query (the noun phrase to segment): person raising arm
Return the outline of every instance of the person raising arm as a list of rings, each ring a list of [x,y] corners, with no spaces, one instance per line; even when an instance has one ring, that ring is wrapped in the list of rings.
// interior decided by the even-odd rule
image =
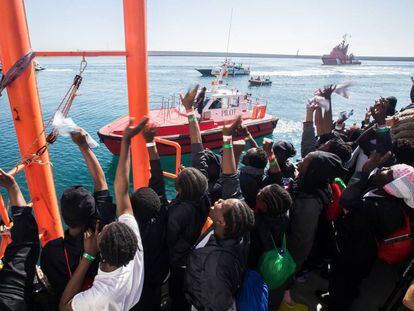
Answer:
[[[40,246],[38,230],[35,218],[33,217],[32,210],[27,204],[13,176],[0,169],[0,186],[7,190],[9,200],[11,205],[10,210],[12,225],[1,230],[2,238],[9,235],[12,241],[6,247],[2,261],[3,266],[0,270],[0,310],[23,310],[30,309],[32,299],[33,287],[33,281],[35,273],[35,268],[39,253]]]
[[[90,229],[84,234],[84,252],[77,268],[64,291],[59,306],[59,310],[128,310],[140,300],[143,284],[143,255],[141,239],[138,225],[134,217],[129,195],[130,147],[131,139],[143,129],[149,120],[145,116],[137,126],[132,127],[132,120],[124,132],[121,145],[121,151],[115,181],[115,190],[118,213],[119,217],[118,222],[113,222],[107,225],[99,232],[99,222],[94,231]],[[80,293],[82,283],[88,269],[98,252],[100,252],[101,260],[99,269],[91,288]]]

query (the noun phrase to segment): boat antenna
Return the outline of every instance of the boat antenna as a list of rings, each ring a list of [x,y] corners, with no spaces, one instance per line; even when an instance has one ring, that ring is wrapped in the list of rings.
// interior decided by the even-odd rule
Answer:
[[[227,43],[226,59],[226,63],[227,62],[229,50],[229,46],[230,38],[232,23],[233,9],[234,8],[231,8],[230,21],[228,34]]]

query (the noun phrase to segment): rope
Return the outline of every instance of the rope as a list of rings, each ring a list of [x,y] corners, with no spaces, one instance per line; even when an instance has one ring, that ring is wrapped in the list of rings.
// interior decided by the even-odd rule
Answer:
[[[80,64],[79,73],[75,76],[71,86],[70,87],[57,107],[53,112],[47,121],[42,131],[34,140],[30,147],[23,153],[23,157],[19,160],[15,166],[17,167],[19,164],[30,165],[34,163],[45,165],[52,164],[51,162],[44,162],[38,159],[45,153],[48,148],[48,144],[53,144],[57,140],[58,134],[57,130],[53,128],[46,138],[46,144],[39,148],[35,153],[29,154],[29,152],[38,141],[45,133],[47,128],[51,125],[55,116],[57,112],[61,110],[63,116],[66,117],[68,114],[74,100],[77,95],[76,93],[78,90],[82,81],[82,75],[85,70],[87,66],[87,62],[84,56]]]

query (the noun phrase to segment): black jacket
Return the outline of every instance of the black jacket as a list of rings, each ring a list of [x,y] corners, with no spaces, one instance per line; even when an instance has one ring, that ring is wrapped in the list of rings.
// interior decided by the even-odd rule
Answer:
[[[4,265],[0,272],[0,310],[24,310],[29,309],[33,291],[33,283],[35,272],[35,267],[39,254],[40,246],[36,221],[32,214],[32,209],[28,207],[21,207],[11,206],[13,226],[11,229],[11,235],[12,241],[7,247],[2,260]]]
[[[262,188],[266,186],[274,183],[282,185],[282,173],[280,172],[275,174],[268,171],[263,170],[259,169],[249,166],[244,167],[240,168],[240,176],[239,174],[240,182],[240,187],[245,201],[251,209],[255,209],[257,195]]]
[[[168,201],[166,200],[164,179],[161,167],[160,160],[150,160],[151,168],[151,178],[149,182],[149,187],[153,189],[159,196],[162,204],[160,211],[155,215],[149,219],[143,221],[139,219],[137,219],[139,226],[144,252],[144,273],[145,277],[144,284],[148,284],[154,286],[160,286],[167,275],[169,270],[168,249],[166,241],[167,229],[167,209]]]
[[[198,311],[206,310],[217,311],[226,311],[234,306],[236,293],[241,286],[249,249],[249,233],[241,239],[235,239],[217,240],[213,234],[203,248],[193,249],[189,257],[187,268],[185,273],[184,286],[187,299]],[[223,199],[232,198],[242,198],[239,185],[238,174],[223,176]]]
[[[42,250],[40,263],[43,271],[47,277],[51,285],[59,297],[65,288],[70,278],[70,274],[74,273],[78,265],[83,252],[83,233],[82,233],[75,237],[69,235],[67,229],[64,234],[64,237],[49,241]],[[94,192],[94,196],[97,210],[101,216],[101,224],[104,225],[115,220],[116,214],[116,207],[112,202],[112,198],[108,190]],[[89,269],[86,276],[85,283],[88,278],[90,283],[97,273],[99,265],[99,259],[97,258],[92,264]]]
[[[201,230],[207,218],[211,205],[207,191],[198,201],[192,201],[182,200],[178,197],[172,201],[168,208],[167,237],[167,241],[169,252],[170,266],[174,268],[184,267],[186,264],[188,255],[191,249],[201,234]]]
[[[208,180],[208,190],[211,203],[213,203],[222,198],[222,179],[218,178],[214,180],[209,176],[208,171],[208,165],[209,161],[214,162],[219,168],[220,166],[221,157],[210,150],[205,150],[201,143],[197,143],[195,144],[191,144],[191,161],[192,167],[196,168],[204,174]]]
[[[289,222],[289,218],[288,214],[281,215],[280,217],[274,218],[269,217],[262,213],[255,213],[255,224],[253,229],[250,234],[251,240],[248,262],[248,267],[252,269],[256,269],[258,265],[261,255],[265,252],[274,249],[274,245],[271,236],[278,247],[282,246],[283,237],[287,230]]]

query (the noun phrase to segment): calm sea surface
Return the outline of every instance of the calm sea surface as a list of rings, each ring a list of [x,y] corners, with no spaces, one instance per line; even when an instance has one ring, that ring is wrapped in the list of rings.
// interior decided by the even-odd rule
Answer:
[[[310,98],[315,89],[331,83],[338,83],[351,80],[355,82],[349,101],[334,94],[333,101],[334,115],[344,110],[354,109],[355,113],[351,121],[360,121],[364,115],[365,108],[373,103],[377,97],[395,95],[398,99],[398,108],[409,104],[410,76],[414,74],[414,63],[364,61],[362,66],[339,67],[321,66],[318,59],[268,59],[252,58],[242,60],[244,64],[251,66],[253,75],[269,75],[274,83],[271,87],[248,88],[248,77],[228,78],[229,85],[267,100],[269,112],[281,119],[273,135],[274,140],[285,139],[293,142],[299,151],[302,122],[304,118],[306,98]],[[127,113],[127,99],[125,65],[124,58],[89,58],[79,96],[75,100],[70,115],[77,124],[85,129],[97,140],[97,129]],[[212,78],[202,78],[194,68],[219,65],[224,59],[209,57],[149,57],[149,79],[151,107],[160,107],[161,97],[184,92],[195,83],[208,86]],[[80,58],[39,58],[39,62],[48,69],[36,74],[45,119],[49,118],[66,92],[79,68]],[[92,189],[92,181],[79,151],[69,138],[61,137],[50,149],[58,198],[66,186],[82,184]],[[20,159],[6,91],[0,99],[0,144],[2,148],[0,159],[0,167],[8,171]],[[118,157],[112,155],[102,143],[95,151],[106,174],[111,190]],[[169,169],[173,168],[174,158],[166,156],[163,160],[163,167]],[[18,180],[27,195],[27,191],[23,174],[19,175]],[[174,194],[172,181],[168,181],[168,189],[170,197]],[[188,157],[184,157],[184,162],[188,161]]]

